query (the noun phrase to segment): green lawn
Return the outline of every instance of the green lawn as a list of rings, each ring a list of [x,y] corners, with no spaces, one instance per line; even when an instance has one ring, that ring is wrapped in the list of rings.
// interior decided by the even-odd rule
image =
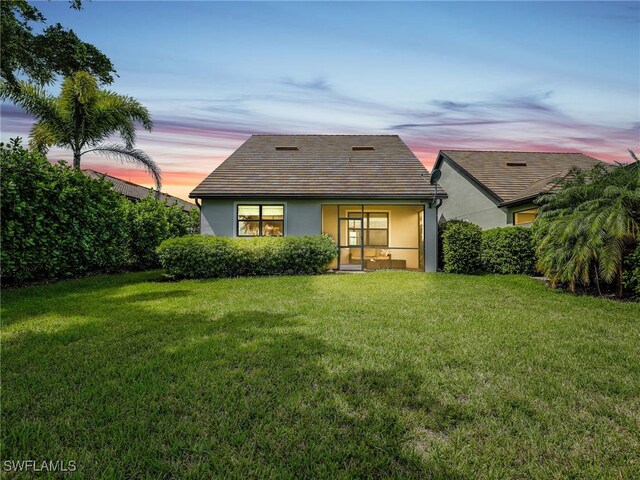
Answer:
[[[565,294],[548,290],[540,282],[524,277],[431,275],[403,272],[379,272],[371,274],[165,282],[158,271],[72,281],[2,292],[2,460],[76,460],[80,477],[203,478],[393,477],[398,478],[637,478],[640,473],[640,305]]]

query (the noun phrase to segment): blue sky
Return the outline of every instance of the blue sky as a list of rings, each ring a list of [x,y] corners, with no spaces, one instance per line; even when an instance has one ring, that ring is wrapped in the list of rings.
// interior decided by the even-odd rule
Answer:
[[[137,97],[149,108],[157,126],[152,134],[141,134],[138,146],[148,151],[165,171],[165,191],[183,196],[252,133],[398,133],[426,165],[431,165],[439,148],[581,151],[606,160],[627,160],[626,148],[640,148],[640,3],[556,2],[343,3],[107,2],[94,1],[79,12],[70,10],[66,2],[37,3],[50,23],[59,22],[75,30],[82,39],[97,46],[112,59],[119,76],[111,89]],[[28,134],[31,119],[4,105],[2,138]],[[151,184],[141,171],[101,159],[91,159],[88,165],[143,183]],[[65,152],[53,151],[55,158],[69,158]]]

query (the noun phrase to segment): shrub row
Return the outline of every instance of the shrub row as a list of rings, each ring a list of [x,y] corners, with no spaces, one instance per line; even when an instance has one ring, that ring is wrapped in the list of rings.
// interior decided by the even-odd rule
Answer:
[[[152,197],[137,203],[131,203],[113,190],[108,182],[87,177],[79,170],[70,168],[62,163],[53,165],[42,155],[23,149],[17,140],[7,145],[0,144],[0,167],[2,171],[0,207],[1,222],[0,231],[2,246],[0,253],[0,264],[3,283],[19,283],[79,276],[92,272],[110,272],[133,268],[146,268],[158,265],[155,249],[161,241],[171,236],[191,233],[199,218],[176,207],[169,207]]]
[[[280,237],[266,238],[237,239],[204,235],[194,235],[166,240],[157,249],[162,266],[169,274],[179,278],[222,278],[226,277],[301,274],[314,274],[323,272],[328,264],[337,257],[337,248],[333,240],[327,236]]]
[[[522,227],[503,227],[482,231],[479,226],[465,221],[455,220],[440,224],[441,249],[442,249],[441,266],[446,273],[472,274],[481,271],[502,274],[530,274],[534,273],[535,255],[531,229]]]
[[[491,273],[504,274],[521,274],[532,275],[534,271],[535,259],[534,246],[531,228],[523,227],[499,227],[482,232],[481,262],[484,270]]]
[[[448,273],[471,274],[478,272],[481,266],[481,259],[480,255],[482,244],[482,231],[479,226],[468,222],[455,221],[445,227],[442,236],[444,263],[444,271]]]

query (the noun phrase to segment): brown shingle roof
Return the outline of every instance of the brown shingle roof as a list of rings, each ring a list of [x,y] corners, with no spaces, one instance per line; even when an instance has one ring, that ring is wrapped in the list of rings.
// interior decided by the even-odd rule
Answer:
[[[554,178],[565,176],[572,167],[588,169],[602,161],[579,153],[519,152],[497,151],[480,151],[442,150],[439,155],[435,166],[439,166],[444,155],[494,195],[503,203],[513,203],[533,198],[552,187]]]
[[[428,172],[418,159],[397,135],[253,135],[190,193],[190,197],[296,197],[319,198],[421,198],[433,195]],[[284,146],[298,149],[275,149]],[[374,147],[367,150],[361,147]],[[439,188],[439,194],[445,194]]]
[[[84,169],[83,173],[89,177],[98,179],[104,177],[105,180],[113,184],[113,188],[114,190],[130,199],[139,200],[146,198],[151,192],[155,192],[155,190],[103,173],[88,169]],[[161,192],[159,198],[162,202],[166,200],[169,205],[178,205],[184,210],[189,210],[196,207],[196,205],[176,197]]]

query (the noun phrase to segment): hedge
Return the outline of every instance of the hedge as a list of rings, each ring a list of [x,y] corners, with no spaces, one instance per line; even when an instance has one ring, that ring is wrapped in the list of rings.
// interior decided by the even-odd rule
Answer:
[[[460,223],[470,223],[464,220],[445,220],[438,222],[438,267],[440,270],[444,270],[444,247],[443,238],[444,234],[449,226]]]
[[[1,226],[2,248],[0,254],[3,283],[24,282],[45,279],[71,277],[94,271],[110,272],[119,269],[126,261],[126,226],[122,220],[124,216],[124,206],[122,197],[111,189],[109,184],[89,178],[78,170],[69,168],[63,164],[51,165],[44,156],[23,149],[16,140],[7,146],[1,144],[2,194],[0,204],[2,220]]]
[[[500,227],[482,231],[482,241],[481,258],[483,269],[488,272],[500,274],[525,274],[530,275],[534,273],[535,255],[531,229],[524,227]]]
[[[442,236],[443,242],[444,268],[445,273],[453,273],[470,274],[477,273],[481,268],[482,231],[480,227],[474,224],[463,221],[456,221],[448,224]]]
[[[180,207],[173,205],[168,205],[163,201],[159,201],[151,195],[142,200],[137,202],[127,202],[125,213],[128,235],[127,240],[128,244],[127,249],[129,267],[135,269],[145,269],[156,268],[160,266],[156,250],[161,242],[167,239],[196,233],[199,231],[200,213],[198,209],[193,209],[189,211],[183,211]]]
[[[0,206],[0,234],[2,245],[0,252],[0,265],[3,284],[17,284],[45,280],[75,277],[90,273],[112,272],[135,268],[147,268],[159,265],[155,250],[161,241],[172,236],[183,235],[197,231],[200,211],[184,212],[177,206],[170,207],[151,196],[139,203],[132,203],[113,190],[110,183],[88,177],[79,170],[68,167],[62,162],[53,166],[43,155],[22,148],[17,138],[7,145],[0,144],[1,191]]]
[[[265,238],[237,239],[204,235],[193,235],[164,241],[157,250],[161,265],[169,274],[179,278],[219,278],[230,277],[298,274],[315,274],[325,271],[327,265],[337,257],[337,247],[331,238],[326,236],[280,237]]]

